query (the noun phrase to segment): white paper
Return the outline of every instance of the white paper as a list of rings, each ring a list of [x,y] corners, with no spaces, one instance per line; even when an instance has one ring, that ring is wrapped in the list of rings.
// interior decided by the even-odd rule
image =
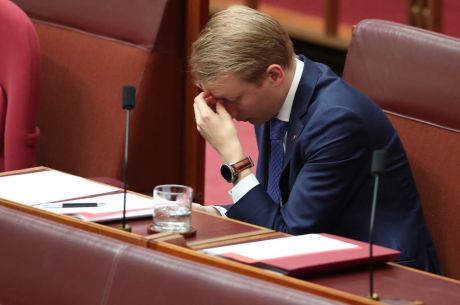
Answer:
[[[352,244],[317,234],[308,234],[303,235],[253,242],[240,244],[206,249],[202,250],[203,252],[214,255],[219,255],[227,253],[232,253],[236,254],[259,261],[269,259],[304,254],[310,254],[327,251],[331,251],[357,248],[357,245]]]
[[[76,176],[53,170],[46,170],[42,171],[0,177],[0,197],[8,200],[27,205],[33,205],[41,203],[50,202],[94,195],[104,194],[118,190],[118,188],[96,182]]]
[[[96,202],[102,205],[101,206],[95,207],[61,208],[48,208],[45,206],[37,205],[36,207],[60,214],[69,214],[74,216],[83,220],[96,221],[103,221],[121,219],[123,210],[124,194],[122,193],[98,196],[82,199],[65,201],[68,203],[92,203]],[[127,193],[126,200],[126,217],[130,218],[149,215],[152,215],[153,206],[151,197],[145,197],[135,194]]]

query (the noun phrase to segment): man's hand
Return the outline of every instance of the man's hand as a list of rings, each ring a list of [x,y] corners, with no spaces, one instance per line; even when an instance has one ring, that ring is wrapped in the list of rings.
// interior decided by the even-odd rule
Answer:
[[[202,92],[194,99],[194,110],[197,127],[197,129],[203,137],[217,152],[221,157],[224,162],[235,162],[244,158],[243,150],[234,124],[231,116],[219,100],[217,100],[208,93]],[[213,111],[214,106],[216,111]]]
[[[215,215],[221,216],[221,215],[218,211],[218,210],[211,206],[204,206],[200,204],[196,203],[192,203],[192,209]]]

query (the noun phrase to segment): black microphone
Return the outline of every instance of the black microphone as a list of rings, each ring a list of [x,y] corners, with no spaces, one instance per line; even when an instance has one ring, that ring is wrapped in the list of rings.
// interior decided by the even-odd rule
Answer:
[[[374,224],[378,190],[379,180],[380,175],[384,173],[385,168],[386,164],[386,157],[387,153],[386,150],[374,150],[372,158],[371,170],[371,174],[375,176],[375,181],[374,185],[372,205],[371,210],[369,232],[369,294],[368,298],[378,301],[380,298],[378,294],[374,292],[374,274],[373,251],[373,234]]]
[[[130,115],[130,111],[134,109],[135,105],[135,87],[127,85],[123,87],[122,94],[122,109],[126,110],[125,133],[125,139],[124,162],[124,172],[123,176],[124,190],[123,212],[122,225],[118,228],[131,233],[131,228],[126,222],[126,204],[127,186],[128,164],[128,157],[129,137]]]
[[[125,110],[133,110],[135,106],[135,87],[131,86],[125,86],[123,87],[122,96],[122,108]],[[128,121],[127,128],[129,124],[129,114],[128,116]]]

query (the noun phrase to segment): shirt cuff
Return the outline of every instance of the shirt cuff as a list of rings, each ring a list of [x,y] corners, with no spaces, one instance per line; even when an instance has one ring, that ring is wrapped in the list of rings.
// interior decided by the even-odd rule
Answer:
[[[216,209],[221,215],[221,216],[226,217],[227,217],[226,215],[227,209],[221,206],[217,206],[213,205],[212,207]]]
[[[260,184],[255,175],[252,173],[242,179],[228,192],[230,196],[231,196],[234,203],[235,203],[240,200],[243,196],[256,186]]]

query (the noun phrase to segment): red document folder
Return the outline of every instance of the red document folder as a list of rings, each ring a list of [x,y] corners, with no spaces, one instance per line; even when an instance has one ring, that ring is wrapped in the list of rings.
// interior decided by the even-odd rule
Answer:
[[[269,240],[236,245],[235,251],[232,251],[232,246],[207,249],[204,252],[235,260],[244,263],[272,270],[284,274],[295,276],[299,276],[351,267],[361,265],[366,265],[369,261],[369,244],[367,243],[358,241],[329,234],[324,233],[322,234],[307,234],[310,235],[315,235],[316,240],[328,242],[327,250],[310,251],[308,245],[304,245],[306,250],[302,253],[297,253],[303,249],[292,250],[297,254],[291,255],[285,255],[272,257],[268,254],[262,255],[255,254],[251,256],[251,246],[257,253],[257,248],[263,249],[265,243],[270,242],[270,247],[276,250],[277,240],[283,243],[279,245],[287,249],[283,252],[289,252],[289,242],[293,242],[292,246],[298,248],[294,243],[302,242],[302,236],[296,236],[281,238],[276,240]],[[374,263],[382,263],[390,261],[399,256],[399,251],[375,245],[373,246]]]

